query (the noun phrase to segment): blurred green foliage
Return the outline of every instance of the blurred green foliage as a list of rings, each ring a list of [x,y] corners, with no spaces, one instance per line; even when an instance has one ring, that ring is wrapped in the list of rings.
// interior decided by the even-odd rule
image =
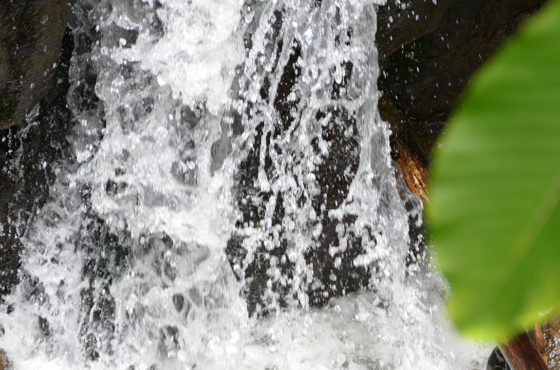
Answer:
[[[462,333],[471,338],[502,341],[544,319],[560,312],[560,26],[560,0],[552,0],[512,38],[488,64],[477,74],[442,139],[432,166],[430,190],[431,203],[427,211],[437,258],[441,269],[450,283],[451,293],[448,303],[449,313]]]

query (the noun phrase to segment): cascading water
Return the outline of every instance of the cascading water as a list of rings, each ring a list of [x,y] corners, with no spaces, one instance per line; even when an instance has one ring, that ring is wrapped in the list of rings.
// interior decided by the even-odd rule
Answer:
[[[406,262],[410,247],[409,219],[419,219],[421,204],[396,179],[389,153],[389,130],[377,113],[377,53],[374,40],[378,2],[368,0],[279,0],[257,1],[223,0],[77,0],[73,8],[75,48],[70,74],[72,85],[67,98],[76,122],[68,138],[74,154],[56,165],[57,179],[46,202],[25,234],[20,284],[6,299],[0,318],[5,331],[0,343],[17,368],[182,369],[393,369],[480,369],[489,350],[459,341],[440,311],[443,284],[419,251],[414,262]]]

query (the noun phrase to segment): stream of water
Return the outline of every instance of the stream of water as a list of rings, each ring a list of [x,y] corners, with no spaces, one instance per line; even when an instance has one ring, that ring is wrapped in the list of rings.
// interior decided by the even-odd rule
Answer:
[[[377,80],[379,72],[375,42],[377,2],[370,0],[77,0],[73,6],[72,24],[76,46],[70,70],[71,87],[67,97],[75,122],[68,138],[74,155],[54,164],[57,177],[45,206],[39,210],[23,239],[21,281],[1,309],[0,320],[4,330],[0,345],[19,369],[482,369],[489,352],[488,347],[462,342],[448,323],[442,302],[446,287],[424,253],[417,251],[413,262],[406,260],[421,241],[410,239],[410,221],[421,218],[421,202],[397,181],[390,154],[388,125],[379,118]]]

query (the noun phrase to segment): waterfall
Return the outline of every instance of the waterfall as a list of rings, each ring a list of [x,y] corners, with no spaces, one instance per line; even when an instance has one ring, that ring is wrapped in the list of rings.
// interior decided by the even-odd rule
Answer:
[[[18,369],[395,369],[483,369],[487,348],[459,340],[446,318],[442,302],[445,285],[418,244],[409,237],[409,224],[421,219],[421,202],[398,181],[397,170],[391,161],[388,125],[378,117],[376,10],[383,4],[370,0],[75,0],[72,23],[76,48],[72,58],[68,104],[73,114],[72,129],[67,138],[73,155],[55,164],[56,178],[46,204],[39,210],[23,238],[21,281],[0,309],[0,322],[4,329],[0,344]]]

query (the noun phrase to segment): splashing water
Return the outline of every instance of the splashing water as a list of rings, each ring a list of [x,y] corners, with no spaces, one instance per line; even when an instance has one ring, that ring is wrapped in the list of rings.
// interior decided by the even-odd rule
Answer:
[[[418,247],[409,237],[409,219],[419,219],[422,204],[397,181],[389,152],[389,130],[377,112],[377,53],[374,40],[378,2],[363,0],[276,0],[243,2],[238,0],[78,0],[74,6],[74,35],[77,46],[89,39],[92,48],[75,48],[70,74],[72,85],[67,98],[76,122],[68,138],[75,154],[58,165],[47,203],[39,212],[23,241],[21,283],[7,299],[0,316],[5,332],[0,342],[17,368],[170,369],[481,369],[489,349],[459,341],[440,308],[444,283],[430,271],[429,261],[419,252],[414,263],[406,263],[410,247]],[[87,83],[96,90],[90,97],[83,96]]]

